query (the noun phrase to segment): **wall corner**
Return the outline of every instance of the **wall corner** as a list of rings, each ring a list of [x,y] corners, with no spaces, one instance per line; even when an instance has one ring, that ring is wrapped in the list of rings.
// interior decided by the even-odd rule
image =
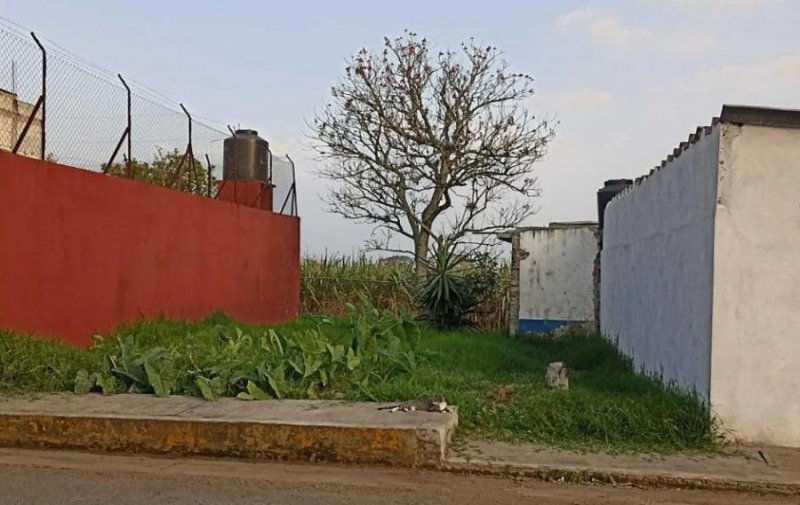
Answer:
[[[511,242],[512,246],[511,263],[509,290],[509,334],[516,335],[519,329],[520,285],[520,263],[522,254],[520,248],[520,231],[515,229],[512,233]]]

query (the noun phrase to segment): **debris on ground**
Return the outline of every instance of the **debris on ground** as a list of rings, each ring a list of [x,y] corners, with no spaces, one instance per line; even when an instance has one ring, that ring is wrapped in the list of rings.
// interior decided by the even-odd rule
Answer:
[[[500,405],[509,402],[511,398],[515,392],[515,386],[512,384],[506,384],[501,386],[495,391],[489,394],[490,407],[493,409]]]
[[[443,395],[435,394],[430,399],[419,401],[406,402],[404,403],[394,405],[379,407],[378,410],[388,410],[391,412],[408,412],[419,411],[445,413],[451,411]]]
[[[569,389],[569,382],[566,365],[562,362],[553,362],[548,365],[546,376],[547,385],[555,389]]]

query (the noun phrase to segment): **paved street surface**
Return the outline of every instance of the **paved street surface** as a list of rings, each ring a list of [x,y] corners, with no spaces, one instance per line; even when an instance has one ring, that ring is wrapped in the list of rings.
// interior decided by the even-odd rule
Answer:
[[[793,503],[800,504],[800,498],[682,490],[647,490],[601,486],[557,484],[425,471],[379,468],[360,468],[274,463],[253,463],[225,460],[175,459],[112,455],[97,455],[69,452],[0,449],[0,504],[29,504],[54,505],[77,504],[151,505],[172,504],[312,504],[321,505],[348,504],[435,504],[440,505],[493,504],[690,504],[729,505]]]

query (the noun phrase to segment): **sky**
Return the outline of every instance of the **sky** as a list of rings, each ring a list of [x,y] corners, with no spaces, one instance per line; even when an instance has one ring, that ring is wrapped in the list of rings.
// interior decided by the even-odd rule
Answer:
[[[437,48],[454,48],[469,38],[499,47],[514,70],[534,76],[536,94],[527,105],[535,115],[558,120],[557,132],[545,158],[533,166],[543,194],[535,201],[539,210],[525,225],[544,225],[551,221],[597,220],[595,193],[606,179],[638,176],[647,172],[699,126],[709,124],[725,102],[800,109],[800,0],[735,0],[477,1],[473,0],[384,2],[347,0],[273,2],[269,1],[153,0],[0,0],[0,16],[33,30],[94,64],[128,76],[187,106],[198,116],[258,130],[278,152],[289,152],[297,163],[303,252],[308,255],[351,254],[360,250],[371,231],[370,225],[349,222],[324,210],[321,200],[328,183],[313,175],[316,163],[307,143],[308,122],[325,103],[349,56],[362,47],[379,48],[384,36],[395,37],[407,29],[426,37]]]

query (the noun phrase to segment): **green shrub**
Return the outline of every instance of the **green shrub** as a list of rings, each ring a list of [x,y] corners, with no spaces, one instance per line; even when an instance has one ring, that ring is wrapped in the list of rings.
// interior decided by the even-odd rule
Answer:
[[[75,376],[74,391],[80,393],[95,391],[110,394],[122,392],[151,393],[161,396],[176,394],[199,396],[211,400],[224,396],[235,396],[243,399],[332,397],[355,388],[368,397],[371,385],[391,377],[412,372],[416,366],[415,348],[418,337],[417,325],[410,316],[377,311],[365,298],[357,305],[350,305],[349,332],[328,331],[331,321],[319,318],[313,328],[285,330],[262,329],[251,332],[225,325],[207,326],[180,339],[156,337],[149,332],[147,323],[123,332],[115,339],[101,344],[93,350],[100,353],[99,366],[79,370]]]
[[[470,271],[467,256],[458,252],[455,245],[445,238],[436,242],[431,252],[430,258],[425,264],[427,274],[420,280],[416,298],[422,312],[422,318],[440,329],[453,328],[470,324],[468,317],[474,310],[479,301],[478,284],[471,284]]]
[[[89,349],[78,349],[56,341],[45,341],[0,331],[0,394],[95,390],[110,393],[130,391],[193,395],[211,399],[231,395],[246,400],[268,398],[333,398],[400,402],[443,394],[449,403],[459,406],[458,437],[521,441],[569,448],[671,452],[681,450],[716,450],[721,442],[715,423],[706,406],[694,396],[663,385],[653,378],[636,374],[630,360],[599,334],[577,329],[557,335],[525,335],[513,338],[501,332],[439,331],[415,325],[407,315],[399,317],[356,302],[346,318],[305,317],[274,328],[245,325],[219,313],[195,323],[162,319],[143,321],[122,328]],[[552,361],[565,361],[570,373],[570,390],[551,390],[545,383],[545,370]]]

